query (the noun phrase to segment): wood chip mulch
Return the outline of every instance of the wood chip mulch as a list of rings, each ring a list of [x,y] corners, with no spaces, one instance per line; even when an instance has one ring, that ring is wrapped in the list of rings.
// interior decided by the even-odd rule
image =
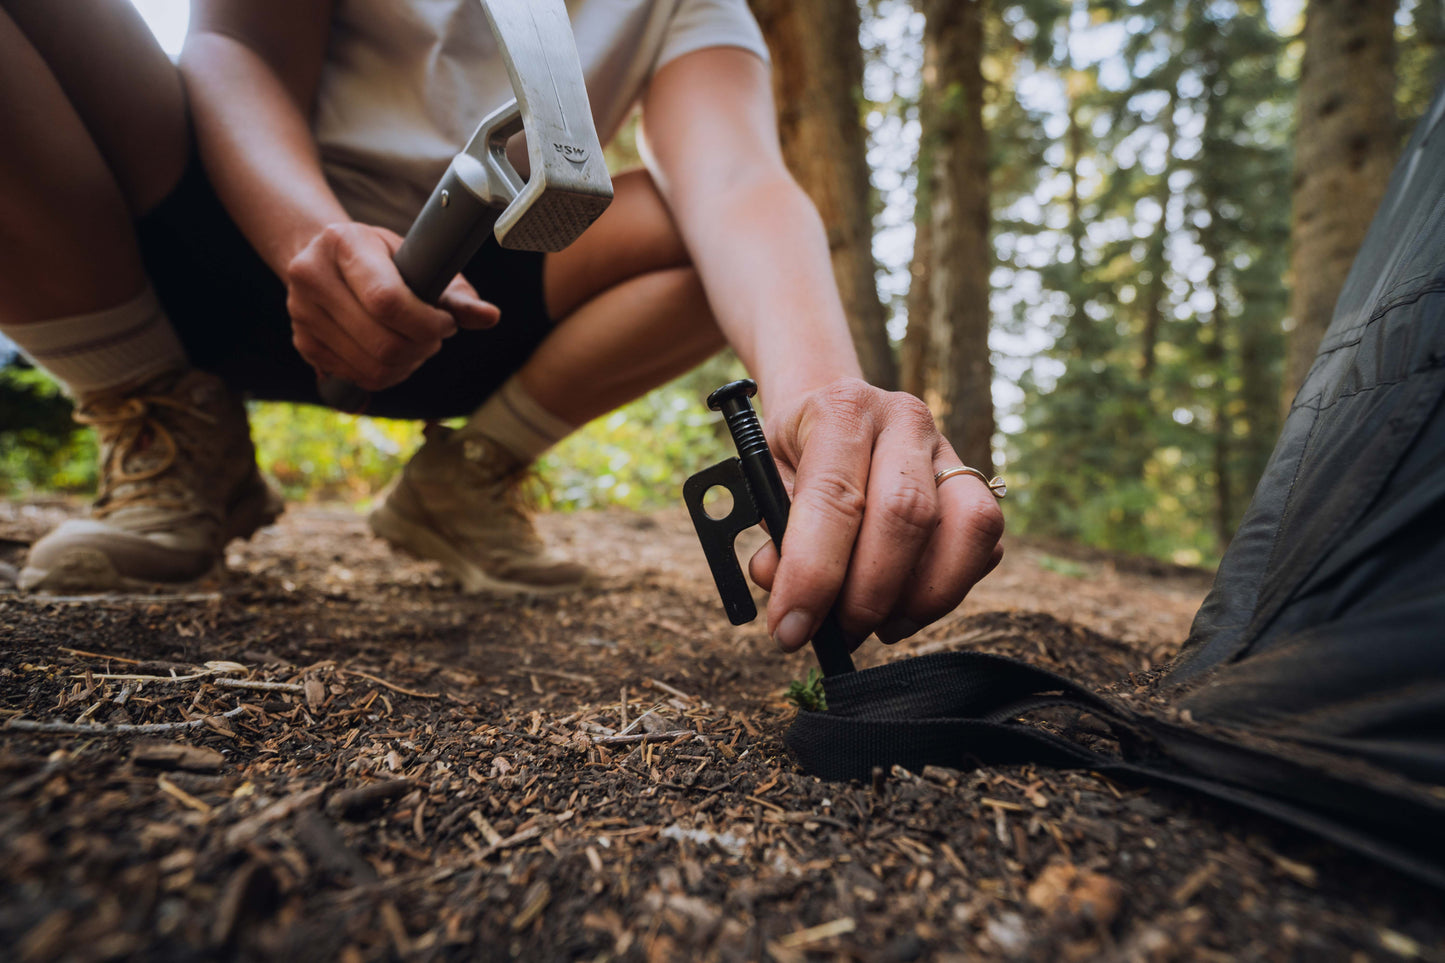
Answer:
[[[555,530],[575,553],[612,560],[612,581],[597,591],[561,600],[460,598],[430,566],[390,555],[350,514],[294,510],[280,526],[235,549],[229,582],[180,597],[43,599],[0,589],[0,939],[10,960],[202,959],[853,960],[1445,960],[1445,915],[1439,894],[1264,820],[1171,793],[1115,784],[1093,774],[1012,769],[881,773],[867,784],[824,784],[797,771],[780,739],[793,711],[780,694],[806,663],[779,658],[759,629],[733,630],[721,615],[700,558],[685,557],[676,519],[600,514]],[[1120,641],[1038,611],[958,612],[903,651],[871,650],[870,660],[963,645],[1025,658],[1103,685],[1158,664],[1158,644]],[[1180,586],[1164,573],[1156,597],[1131,588],[1140,623]],[[678,544],[677,557],[648,555],[660,544]],[[12,525],[14,545],[34,535]]]

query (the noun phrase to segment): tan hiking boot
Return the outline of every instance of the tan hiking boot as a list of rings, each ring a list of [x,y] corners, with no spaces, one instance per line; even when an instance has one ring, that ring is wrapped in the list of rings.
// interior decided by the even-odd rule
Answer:
[[[369,525],[379,537],[420,557],[437,561],[470,593],[489,592],[504,594],[557,592],[579,587],[590,579],[585,566],[548,554],[526,508],[523,489],[527,471],[514,455],[487,437],[429,424],[424,444],[407,464],[382,505],[370,514]]]
[[[161,377],[129,395],[91,399],[76,409],[76,420],[96,428],[101,449],[99,493],[89,518],[65,522],[32,545],[18,583],[22,589],[66,593],[177,587],[223,571],[223,548],[232,538],[245,537],[274,520],[283,508],[281,498],[259,475],[242,400],[213,375],[195,370]]]

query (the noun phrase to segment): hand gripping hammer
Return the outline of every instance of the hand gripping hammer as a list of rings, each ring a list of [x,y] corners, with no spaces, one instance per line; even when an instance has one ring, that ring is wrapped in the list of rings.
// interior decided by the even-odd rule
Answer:
[[[512,249],[551,252],[568,247],[606,208],[614,195],[589,104],[580,63],[563,0],[480,0],[509,76],[515,99],[485,117],[463,150],[455,156],[410,229],[393,259],[404,281],[419,298],[433,304],[493,232],[501,245]],[[332,407],[355,414],[364,410],[370,398],[366,391],[339,378],[327,377],[320,384],[321,398]],[[506,158],[506,141],[522,130],[526,133],[530,175],[524,180]]]

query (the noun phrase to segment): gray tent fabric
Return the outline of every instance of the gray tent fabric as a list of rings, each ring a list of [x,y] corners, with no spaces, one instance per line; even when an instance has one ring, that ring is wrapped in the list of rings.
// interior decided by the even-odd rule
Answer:
[[[1193,686],[1178,702],[1197,719],[1358,758],[1427,784],[1445,785],[1445,344],[1445,91],[1442,87],[1407,147],[1345,284],[1315,363],[1293,404],[1268,468],[1171,673],[1171,681]]]
[[[1445,92],[1442,87],[1409,144],[1348,278],[1315,363],[1293,404],[1275,451],[1178,658],[1159,688],[1165,711],[1127,705],[1025,663],[974,652],[948,652],[908,659],[826,679],[827,712],[801,712],[784,739],[803,768],[826,779],[864,779],[875,766],[936,764],[964,768],[1022,763],[1088,769],[1198,792],[1306,829],[1445,889]],[[1114,734],[1117,752],[1075,741],[1056,728],[1036,725],[1040,711],[1063,706],[1093,716]]]

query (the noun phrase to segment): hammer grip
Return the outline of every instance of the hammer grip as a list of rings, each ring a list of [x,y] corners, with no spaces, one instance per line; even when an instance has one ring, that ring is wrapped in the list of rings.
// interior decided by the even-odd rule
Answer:
[[[403,279],[419,299],[434,305],[453,278],[463,270],[492,233],[501,209],[478,198],[458,177],[454,167],[449,167],[413,223],[394,257],[394,261]]]
[[[453,167],[449,167],[412,225],[393,259],[401,276],[415,296],[430,304],[435,304],[451,281],[468,263],[492,233],[501,209],[481,200],[463,184]],[[363,412],[371,399],[368,392],[343,379],[327,376],[317,386],[322,400],[331,407],[351,413]]]

